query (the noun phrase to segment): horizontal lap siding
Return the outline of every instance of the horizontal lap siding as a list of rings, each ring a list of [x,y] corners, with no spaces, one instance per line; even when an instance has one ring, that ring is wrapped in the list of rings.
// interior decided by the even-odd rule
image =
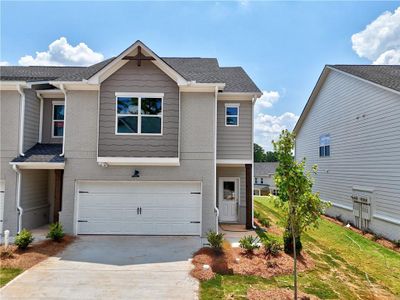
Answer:
[[[321,198],[337,204],[352,207],[351,199],[352,187],[356,185],[369,187],[374,189],[373,213],[400,220],[400,141],[399,137],[400,123],[400,95],[336,72],[332,70],[328,77],[301,128],[296,140],[296,159],[307,157],[307,167],[317,163],[319,169],[314,188],[321,193]],[[329,133],[331,137],[331,157],[325,158],[319,158],[318,150],[319,144],[319,135]]]
[[[178,152],[179,105],[179,92],[177,84],[151,62],[143,62],[142,66],[138,67],[135,62],[129,62],[102,83],[100,94],[99,151],[99,156],[141,157],[178,157]],[[115,135],[116,118],[115,109],[115,92],[154,93],[164,93],[163,112],[163,136],[143,136]]]
[[[252,159],[252,115],[253,113],[251,101],[218,101],[217,108],[217,159]],[[225,126],[225,103],[236,103],[240,104],[239,113],[239,127],[229,127]]]

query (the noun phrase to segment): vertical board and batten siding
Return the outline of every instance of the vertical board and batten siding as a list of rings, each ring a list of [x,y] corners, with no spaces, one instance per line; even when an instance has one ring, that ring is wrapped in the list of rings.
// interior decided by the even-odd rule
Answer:
[[[22,170],[21,195],[21,205],[24,210],[22,221],[23,228],[32,229],[48,223],[49,221],[49,213],[48,190],[48,170]]]
[[[52,107],[53,101],[56,101],[61,102],[65,100],[63,98],[59,98],[51,99],[45,98],[43,104],[43,114],[42,135],[42,143],[52,143],[50,144],[56,143],[54,144],[62,143],[63,139],[62,137],[56,138],[52,138],[52,121],[53,105]]]
[[[25,97],[25,111],[24,132],[24,136],[23,151],[26,151],[34,146],[38,142],[39,132],[40,108],[40,101],[37,97],[35,91],[31,89],[24,89]]]
[[[253,127],[252,123],[253,111],[253,106],[251,101],[220,101],[219,99],[217,106],[217,159],[241,159],[252,160],[252,137]],[[240,104],[239,113],[239,126],[225,126],[225,104],[230,103]]]
[[[347,213],[351,214],[352,206],[352,201],[350,197],[354,186],[360,186],[374,189],[371,214],[400,221],[400,141],[399,137],[400,123],[400,95],[335,71],[331,71],[322,87],[297,135],[296,142],[296,159],[307,158],[307,167],[317,164],[319,169],[314,187],[315,191],[319,191],[322,199],[347,208]],[[323,134],[330,134],[331,141],[330,152],[330,157],[319,157],[319,137]],[[374,226],[374,218],[370,226]]]
[[[151,62],[142,62],[141,67],[137,66],[136,62],[131,61],[126,64],[108,78],[101,84],[100,97],[99,136],[99,157],[178,157],[178,152],[179,110],[179,90],[177,84]],[[115,135],[116,119],[116,92],[153,93],[164,93],[163,106],[163,133],[161,136],[151,135],[144,136],[140,135]]]

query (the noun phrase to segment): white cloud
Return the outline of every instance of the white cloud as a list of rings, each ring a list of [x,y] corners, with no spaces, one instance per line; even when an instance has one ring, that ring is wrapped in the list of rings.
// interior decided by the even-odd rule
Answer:
[[[0,66],[9,66],[10,64],[6,61],[0,61]]]
[[[36,56],[27,55],[20,58],[19,64],[24,66],[35,65],[51,65],[56,66],[69,65],[82,66],[94,64],[104,60],[103,54],[96,52],[89,48],[86,44],[82,42],[75,46],[70,45],[65,37],[61,37],[50,44],[47,51],[40,52],[36,52]]]
[[[256,113],[257,113],[267,108],[271,108],[275,102],[276,103],[279,100],[280,96],[279,92],[275,91],[263,91],[263,95],[256,101],[255,108]]]
[[[272,141],[277,139],[282,130],[286,129],[291,130],[293,129],[299,117],[293,113],[287,112],[279,116],[275,116],[261,113],[259,113],[255,116],[255,143],[261,145],[264,149],[269,151],[273,150]]]
[[[376,19],[366,26],[366,28],[362,31],[353,35],[352,38],[353,50],[361,57],[369,59],[375,64],[400,64],[400,6],[393,13],[388,11],[385,12]]]

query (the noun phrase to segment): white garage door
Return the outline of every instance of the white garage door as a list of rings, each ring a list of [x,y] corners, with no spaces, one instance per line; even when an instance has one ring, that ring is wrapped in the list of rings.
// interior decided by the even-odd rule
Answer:
[[[79,181],[78,186],[78,198],[77,234],[105,234],[160,235],[201,235],[201,184],[197,182],[91,182]]]

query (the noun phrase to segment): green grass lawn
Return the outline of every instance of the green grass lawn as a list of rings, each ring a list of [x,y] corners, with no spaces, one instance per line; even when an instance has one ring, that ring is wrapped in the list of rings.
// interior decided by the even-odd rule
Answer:
[[[315,261],[315,268],[299,274],[299,289],[306,293],[318,296],[322,299],[383,299],[400,299],[400,254],[384,247],[342,226],[333,223],[327,220],[322,220],[318,229],[312,229],[302,236],[303,248]],[[285,287],[292,288],[292,276],[279,276],[269,279],[265,279],[252,276],[226,275],[219,275],[214,279],[201,283],[201,299],[246,299],[247,289],[251,287],[262,289],[267,289],[277,287]],[[270,218],[272,222],[281,227],[283,226],[283,216],[281,211],[270,201],[265,197],[255,197],[255,208],[262,216]]]
[[[7,268],[0,268],[0,287],[4,286],[6,284],[11,280],[21,273],[22,271],[21,269]]]

